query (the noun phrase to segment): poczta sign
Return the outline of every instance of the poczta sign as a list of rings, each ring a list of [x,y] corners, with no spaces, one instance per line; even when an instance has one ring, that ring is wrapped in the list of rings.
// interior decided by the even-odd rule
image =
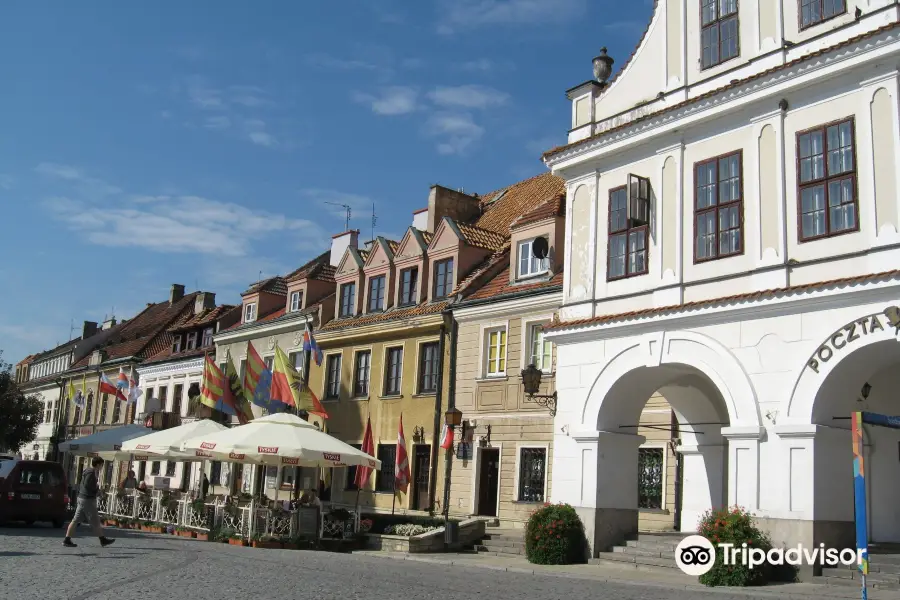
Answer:
[[[830,336],[827,341],[820,346],[809,360],[807,366],[818,374],[821,365],[828,362],[834,355],[862,337],[885,329],[881,315],[876,313],[862,318],[848,324]],[[889,325],[900,330],[900,311],[895,307],[890,307],[883,312]]]

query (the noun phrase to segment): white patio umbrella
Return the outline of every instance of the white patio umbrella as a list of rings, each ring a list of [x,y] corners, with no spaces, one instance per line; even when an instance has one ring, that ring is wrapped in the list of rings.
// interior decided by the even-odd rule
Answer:
[[[185,460],[203,460],[211,455],[201,450],[181,451],[182,443],[193,438],[207,436],[227,429],[225,426],[209,419],[202,419],[168,429],[150,432],[143,436],[130,439],[122,444],[122,450],[137,455],[148,455]]]
[[[247,424],[185,441],[182,445],[182,451],[203,451],[216,460],[251,463],[264,465],[320,467],[360,466],[380,469],[381,461],[321,431],[313,425],[294,415],[286,413],[279,413],[252,420]]]
[[[129,424],[110,428],[90,435],[65,442],[59,445],[60,451],[67,452],[77,456],[98,456],[105,460],[128,461],[133,453],[122,450],[122,446],[126,441],[146,435],[150,430],[142,425]]]

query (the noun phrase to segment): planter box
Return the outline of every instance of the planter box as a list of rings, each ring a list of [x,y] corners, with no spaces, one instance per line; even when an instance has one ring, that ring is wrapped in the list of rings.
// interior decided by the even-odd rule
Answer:
[[[459,523],[459,543],[449,547],[445,546],[444,540],[445,532],[444,527],[416,536],[407,537],[403,536],[380,534],[366,534],[365,545],[366,549],[406,553],[435,553],[458,550],[480,538],[484,535],[484,523],[476,519],[470,519]]]
[[[256,548],[273,549],[282,549],[282,543],[277,541],[252,541],[252,547]]]
[[[298,550],[299,548],[298,544],[290,542],[282,542],[282,549]]]
[[[196,534],[194,532],[188,531],[176,531],[176,535],[180,537],[187,538],[194,538]]]
[[[229,545],[240,546],[248,546],[247,542],[241,539],[237,538],[230,538],[228,539],[228,543]]]
[[[194,537],[198,540],[204,541],[208,541],[208,534],[206,533],[195,533]]]
[[[164,533],[164,531],[162,527],[151,527],[146,527],[145,531],[152,533],[160,534]]]

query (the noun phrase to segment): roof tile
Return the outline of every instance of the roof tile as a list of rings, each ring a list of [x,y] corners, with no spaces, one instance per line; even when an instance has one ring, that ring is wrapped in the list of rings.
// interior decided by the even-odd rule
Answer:
[[[426,303],[411,307],[392,308],[380,313],[373,313],[329,321],[319,329],[323,332],[335,331],[349,328],[387,322],[439,313],[448,306],[449,302],[439,302],[437,303]]]
[[[565,193],[565,182],[549,171],[485,195],[482,201],[482,216],[473,224],[477,227],[500,234],[505,237],[509,236],[510,225],[519,217],[530,212],[544,203],[549,199]]]
[[[476,226],[455,222],[456,225],[464,237],[465,241],[468,245],[489,250],[495,251],[503,246],[506,238],[503,234],[496,233],[492,231],[480,228]]]

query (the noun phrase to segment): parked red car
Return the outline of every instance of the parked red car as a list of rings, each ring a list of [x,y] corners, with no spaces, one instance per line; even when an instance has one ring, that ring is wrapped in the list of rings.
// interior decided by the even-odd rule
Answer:
[[[28,526],[37,521],[51,522],[54,527],[61,528],[66,518],[66,512],[69,501],[67,494],[67,483],[64,471],[60,464],[48,461],[20,460],[0,460],[0,522],[13,521],[24,521]]]

